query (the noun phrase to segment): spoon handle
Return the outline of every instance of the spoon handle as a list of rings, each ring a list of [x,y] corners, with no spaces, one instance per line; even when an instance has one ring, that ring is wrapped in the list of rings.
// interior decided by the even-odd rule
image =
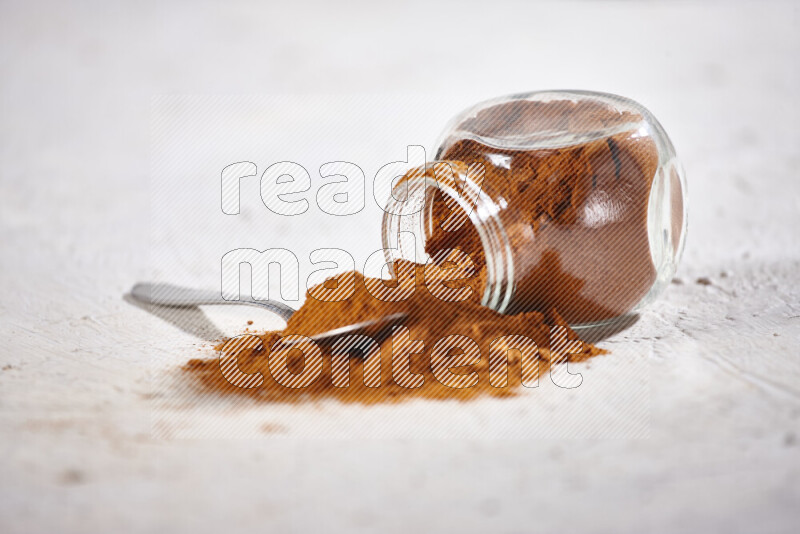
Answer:
[[[294,309],[281,302],[270,300],[227,300],[223,299],[220,292],[216,291],[182,287],[164,283],[137,283],[131,290],[131,295],[139,301],[161,306],[181,308],[203,305],[235,305],[239,304],[257,306],[267,309],[287,320],[294,313]]]

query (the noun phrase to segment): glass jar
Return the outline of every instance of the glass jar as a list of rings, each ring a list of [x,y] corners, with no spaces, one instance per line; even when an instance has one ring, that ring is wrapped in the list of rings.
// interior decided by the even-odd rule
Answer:
[[[405,259],[423,263],[456,248],[467,254],[479,273],[474,287],[482,304],[502,313],[555,310],[573,326],[599,325],[636,311],[653,301],[670,283],[682,254],[687,224],[685,177],[670,140],[654,116],[640,104],[620,96],[586,91],[548,91],[513,95],[479,103],[456,116],[444,131],[435,151],[436,161],[408,172],[393,188],[383,219],[383,241],[387,261]]]

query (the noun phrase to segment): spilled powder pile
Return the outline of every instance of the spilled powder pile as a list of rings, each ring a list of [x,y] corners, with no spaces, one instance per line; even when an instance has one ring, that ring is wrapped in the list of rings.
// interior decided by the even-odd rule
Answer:
[[[582,342],[555,311],[545,315],[534,311],[512,316],[499,314],[469,299],[457,302],[444,301],[431,294],[424,281],[425,266],[399,262],[394,266],[400,282],[365,278],[358,272],[344,273],[311,289],[303,306],[291,317],[285,331],[261,333],[262,347],[239,349],[236,354],[239,368],[243,373],[262,373],[264,380],[260,387],[245,389],[233,385],[224,378],[217,358],[191,360],[182,369],[199,392],[248,397],[262,401],[288,403],[330,398],[349,403],[395,402],[417,398],[466,400],[480,396],[509,396],[519,392],[522,378],[521,353],[512,346],[506,347],[508,366],[506,387],[494,387],[490,381],[490,344],[499,337],[513,335],[527,336],[540,348],[533,358],[538,368],[527,367],[525,378],[527,385],[530,379],[547,372],[551,364],[550,341],[552,325],[563,326],[568,340],[575,340],[573,353],[565,355],[568,361],[580,361],[605,351]],[[322,371],[314,382],[301,389],[287,388],[274,380],[268,361],[271,347],[283,336],[298,334],[310,336],[337,328],[390,315],[403,312],[408,316],[402,323],[411,339],[424,342],[424,350],[410,355],[408,372],[420,375],[424,381],[418,388],[403,387],[397,373],[393,373],[391,336],[380,345],[380,387],[367,387],[364,382],[363,357],[357,351],[350,359],[349,387],[335,387],[332,381],[331,349],[322,347],[323,358]],[[433,373],[431,354],[438,340],[452,335],[465,336],[475,341],[480,350],[480,361],[450,370],[455,374],[466,375],[477,373],[477,383],[471,387],[456,388],[443,385]],[[304,359],[300,350],[292,350],[287,357],[287,370],[297,375],[303,372]],[[320,301],[313,297],[351,288],[354,293],[349,299],[335,302]],[[387,293],[414,290],[407,299],[396,301],[379,300],[372,295],[381,293],[382,287]],[[447,354],[455,365],[464,352],[456,348]],[[454,287],[467,285],[468,280],[446,282]],[[215,347],[221,351],[225,344]]]

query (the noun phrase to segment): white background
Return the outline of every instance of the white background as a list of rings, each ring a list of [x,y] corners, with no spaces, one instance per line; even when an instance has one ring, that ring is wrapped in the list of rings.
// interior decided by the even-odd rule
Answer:
[[[4,532],[71,531],[333,531],[664,531],[790,531],[797,522],[800,493],[800,293],[800,202],[798,114],[800,36],[797,3],[765,2],[528,3],[304,4],[141,2],[125,4],[3,1],[0,8],[0,213],[2,253],[0,260],[0,359],[0,527]],[[551,88],[582,88],[625,94],[650,108],[670,134],[689,176],[690,220],[686,253],[675,284],[632,328],[602,343],[613,354],[593,361],[584,378],[611,379],[629,362],[647,369],[647,433],[630,439],[589,439],[574,436],[497,439],[492,407],[451,407],[473,428],[489,428],[482,437],[361,439],[296,437],[292,430],[329,419],[326,406],[294,418],[270,407],[231,413],[227,421],[239,431],[273,425],[257,439],[174,439],[198,433],[198,424],[218,430],[223,422],[199,422],[187,407],[158,411],[158,440],[151,433],[153,409],[169,400],[152,396],[163,377],[157,370],[205,353],[204,342],[122,299],[133,283],[152,276],[151,101],[158,94],[338,95],[356,100],[364,93],[397,102],[441,102],[440,115],[400,120],[429,148],[444,120],[472,101],[514,92]],[[308,225],[288,225],[263,231],[301,244],[308,235]],[[252,311],[211,314],[225,331],[240,329]],[[613,388],[592,394],[597,413],[610,412],[618,399]],[[401,160],[407,139],[398,135],[396,148],[377,141],[394,137],[381,131],[373,147]],[[206,263],[189,259],[181,279],[205,283]],[[273,155],[254,152],[252,139],[241,151],[263,170]],[[342,106],[330,106],[324,124],[346,123]],[[326,161],[325,150],[347,145],[342,141],[304,151]],[[213,166],[197,181],[218,179],[220,169]],[[365,239],[374,240],[377,229],[366,228]],[[429,420],[444,407],[425,409]],[[545,410],[531,398],[528,410]],[[694,283],[707,276],[712,286]]]

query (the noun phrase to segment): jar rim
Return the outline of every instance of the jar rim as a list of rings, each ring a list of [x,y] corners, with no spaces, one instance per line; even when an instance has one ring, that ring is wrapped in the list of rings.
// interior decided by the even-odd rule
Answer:
[[[415,235],[414,261],[422,250],[423,257],[429,256],[424,250],[425,241],[430,233],[433,194],[437,191],[452,199],[478,234],[485,257],[486,279],[481,304],[500,313],[508,311],[514,292],[514,258],[509,237],[500,217],[501,207],[482,187],[483,166],[479,163],[468,166],[461,162],[441,160],[432,162],[408,172],[395,185],[385,207],[382,228],[385,259],[394,275],[392,266],[395,260],[409,257],[408,250],[402,250],[405,242],[398,237],[401,232],[409,232]],[[401,187],[405,189],[405,200],[400,200],[395,194]],[[480,182],[474,179],[479,172],[481,177]],[[418,195],[412,202],[412,195]],[[446,168],[452,172],[442,172]],[[393,239],[398,244],[395,249]],[[462,184],[459,191],[458,182]]]

